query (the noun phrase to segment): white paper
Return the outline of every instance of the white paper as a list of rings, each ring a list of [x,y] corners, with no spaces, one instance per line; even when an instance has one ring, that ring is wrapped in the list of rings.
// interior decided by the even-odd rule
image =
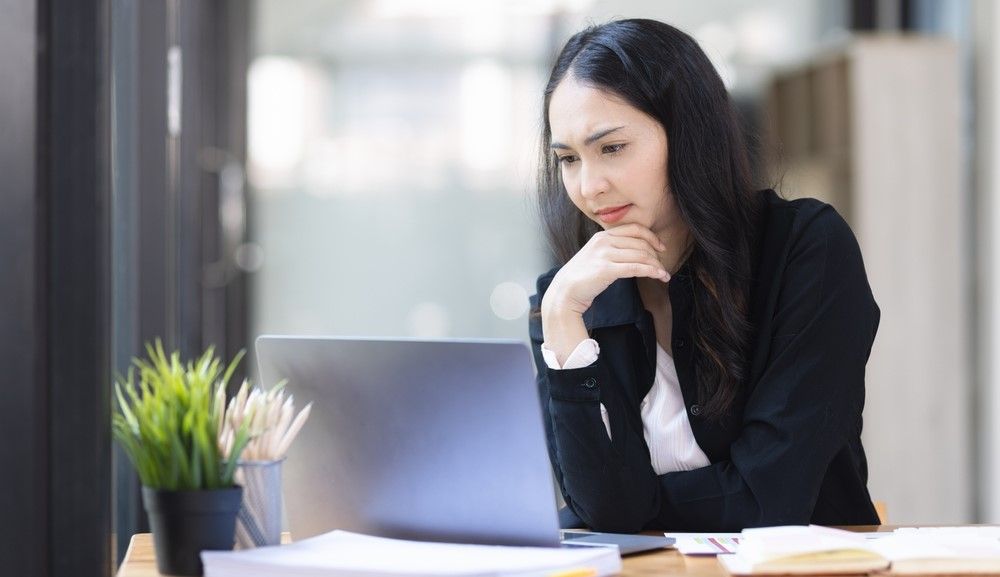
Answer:
[[[964,527],[956,528],[950,527],[929,528],[899,528],[888,537],[871,544],[870,548],[892,561],[915,560],[982,559],[996,559],[1000,562],[1000,527]]]
[[[754,564],[777,558],[815,552],[856,549],[865,549],[867,541],[863,535],[844,530],[814,525],[806,526],[782,526],[745,529],[742,533],[739,555]]]
[[[466,576],[546,576],[555,571],[578,569],[593,569],[601,576],[615,574],[621,570],[621,558],[615,548],[552,548],[493,546],[433,543],[380,538],[342,531],[335,531],[287,545],[236,551],[206,551],[201,553],[206,577],[239,577],[338,575],[353,575],[405,577],[419,575]]]
[[[699,555],[714,555],[734,553],[738,550],[741,533],[663,533],[666,537],[675,539],[675,548],[684,555],[692,556]]]

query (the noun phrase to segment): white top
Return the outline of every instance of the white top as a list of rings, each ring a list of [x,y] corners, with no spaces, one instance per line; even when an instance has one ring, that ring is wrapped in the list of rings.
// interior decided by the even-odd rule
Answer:
[[[650,452],[651,464],[656,474],[661,475],[669,472],[691,470],[707,466],[711,463],[694,438],[672,356],[657,343],[656,372],[654,382],[641,404],[641,418],[646,442]],[[588,366],[597,360],[599,353],[599,345],[594,339],[586,339],[577,345],[561,368],[554,353],[543,343],[541,347],[542,355],[548,367],[555,370],[580,368]],[[600,408],[607,435],[611,438],[609,417],[606,409],[602,403]]]

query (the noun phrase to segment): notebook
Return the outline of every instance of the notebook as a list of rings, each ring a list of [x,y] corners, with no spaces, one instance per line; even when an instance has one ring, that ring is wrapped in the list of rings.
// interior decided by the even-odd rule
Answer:
[[[621,559],[616,549],[601,547],[571,548],[529,547],[435,543],[375,537],[338,530],[290,544],[235,551],[205,551],[201,553],[205,577],[259,577],[280,575],[284,577],[338,576],[393,577],[429,576],[468,577],[547,577],[555,573],[570,572],[598,576],[613,575],[621,571]]]
[[[763,575],[854,574],[888,570],[892,574],[918,574],[939,573],[960,574],[1000,573],[1000,527],[972,527],[949,531],[941,528],[901,529],[883,538],[869,540],[864,534],[818,526],[783,526],[743,530],[737,553],[717,557],[728,572],[735,575]]]

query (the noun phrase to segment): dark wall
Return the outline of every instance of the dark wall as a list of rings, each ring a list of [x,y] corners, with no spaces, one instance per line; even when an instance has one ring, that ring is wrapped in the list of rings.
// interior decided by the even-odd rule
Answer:
[[[110,439],[112,373],[124,370],[145,342],[160,336],[167,346],[190,356],[210,345],[229,358],[246,343],[243,275],[232,263],[232,253],[244,237],[245,225],[224,227],[219,216],[220,169],[243,173],[248,2],[229,0],[0,0],[0,364],[4,369],[0,393],[0,576],[110,576],[132,533],[146,530],[136,476]],[[182,56],[180,130],[169,130],[167,53],[174,46]],[[220,278],[209,273],[220,266],[227,273]],[[241,188],[226,193],[241,198]]]
[[[0,107],[3,119],[0,170],[3,177],[0,217],[0,364],[6,369],[0,411],[0,471],[0,566],[6,575],[107,575],[110,571],[110,402],[108,393],[109,307],[109,244],[110,168],[108,118],[108,4],[101,0],[30,2],[6,0],[0,5]]]
[[[44,263],[39,261],[41,224],[36,193],[36,25],[38,16],[34,2],[0,1],[0,92],[0,173],[4,176],[0,188],[0,365],[5,368],[4,380],[0,387],[0,438],[8,440],[0,445],[0,462],[5,473],[0,492],[0,520],[18,519],[18,523],[0,523],[0,566],[5,574],[43,575],[46,570],[47,486],[46,431],[43,425],[47,399],[43,376],[44,329],[39,323],[45,302],[39,292]]]

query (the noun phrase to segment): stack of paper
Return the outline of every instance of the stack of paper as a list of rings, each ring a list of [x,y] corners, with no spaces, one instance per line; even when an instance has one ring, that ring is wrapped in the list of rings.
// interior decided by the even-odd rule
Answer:
[[[892,574],[927,574],[931,573],[970,574],[983,573],[1000,574],[1000,527],[973,527],[957,529],[902,529],[879,539],[869,539],[863,534],[817,526],[786,526],[743,530],[737,554],[719,556],[719,560],[732,575],[852,574],[889,569]]]
[[[431,543],[374,537],[343,531],[335,531],[291,544],[238,551],[206,551],[201,553],[205,577],[337,576],[402,577],[437,575],[444,576],[490,576],[547,577],[554,573],[569,571],[585,571],[596,576],[613,575],[621,570],[621,559],[617,549],[593,547],[579,548],[543,548]]]

